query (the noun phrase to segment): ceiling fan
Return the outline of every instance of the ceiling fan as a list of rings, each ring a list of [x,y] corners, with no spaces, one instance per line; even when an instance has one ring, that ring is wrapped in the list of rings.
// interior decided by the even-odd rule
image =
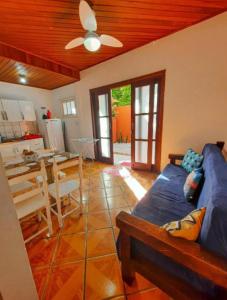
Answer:
[[[79,37],[74,39],[68,43],[65,47],[65,49],[71,49],[75,47],[77,47],[83,44],[85,48],[89,51],[94,52],[98,50],[101,46],[102,45],[104,45],[112,47],[122,47],[123,45],[119,40],[109,35],[103,34],[99,36],[95,31],[97,30],[97,24],[95,16],[95,13],[91,8],[86,1],[82,0],[80,2],[79,9],[79,13],[80,21],[82,25],[83,28],[87,31],[84,38],[83,37]]]

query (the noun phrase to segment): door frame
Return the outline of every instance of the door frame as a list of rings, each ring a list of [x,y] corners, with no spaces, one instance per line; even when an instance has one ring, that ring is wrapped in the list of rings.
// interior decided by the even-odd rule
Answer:
[[[101,146],[100,141],[94,144],[95,155],[95,159],[106,163],[113,164],[113,153],[112,132],[112,115],[111,96],[110,89],[106,88],[103,88],[98,90],[90,92],[91,101],[92,115],[93,135],[94,138],[99,138],[100,134],[100,130],[98,124],[99,116],[97,116],[97,112],[99,111],[98,100],[98,96],[103,94],[107,94],[108,96],[108,101],[109,131],[110,135],[109,133],[110,139],[109,137],[110,143],[110,158],[101,156]]]
[[[95,94],[103,91],[104,90],[109,90],[109,94],[111,90],[112,89],[130,84],[132,85],[143,80],[147,80],[149,79],[153,80],[158,79],[160,83],[161,88],[160,89],[159,99],[158,103],[159,107],[158,106],[159,112],[159,116],[157,126],[157,137],[158,135],[156,150],[157,155],[156,159],[157,163],[157,166],[155,170],[151,170],[154,171],[158,172],[160,171],[161,159],[162,137],[163,123],[164,103],[165,81],[166,74],[166,70],[165,69],[156,72],[147,74],[142,76],[131,78],[130,79],[110,84],[95,88],[90,89],[90,95],[91,113],[92,117],[93,137],[95,138],[97,137],[96,118],[96,114],[94,102],[94,96]],[[96,144],[94,148],[95,154],[95,159],[98,160],[98,148]],[[111,142],[112,144],[112,140],[111,138]]]

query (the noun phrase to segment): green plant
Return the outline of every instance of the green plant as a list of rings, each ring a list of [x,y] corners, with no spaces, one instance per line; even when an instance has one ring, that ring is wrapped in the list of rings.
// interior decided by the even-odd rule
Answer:
[[[128,143],[128,136],[126,136],[125,143]]]
[[[118,105],[117,106],[118,101],[116,99],[112,99],[112,117],[115,117],[117,114],[116,109]]]
[[[116,106],[122,106],[131,105],[131,85],[127,85],[119,88],[112,89],[112,97],[116,102]]]
[[[123,143],[123,137],[122,132],[121,130],[118,138],[117,139],[118,144],[119,143]]]

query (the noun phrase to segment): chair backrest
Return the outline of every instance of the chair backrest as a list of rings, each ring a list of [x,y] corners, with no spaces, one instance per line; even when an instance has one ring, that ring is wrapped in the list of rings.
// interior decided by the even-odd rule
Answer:
[[[83,160],[81,155],[77,158],[71,159],[67,161],[63,162],[57,163],[55,159],[54,158],[53,167],[53,171],[54,179],[56,186],[56,191],[59,196],[59,185],[64,182],[71,180],[75,180],[79,179],[80,187],[80,189],[82,189],[83,169]],[[65,176],[61,178],[59,176],[59,172],[65,169],[66,169],[77,166],[78,166],[78,169],[75,171],[69,173]]]
[[[13,200],[15,204],[28,199],[37,195],[42,194],[45,198],[48,204],[49,200],[48,195],[48,188],[46,179],[47,177],[46,172],[45,165],[43,160],[41,160],[40,165],[40,170],[35,171],[31,172],[8,179],[9,186],[12,186],[18,184],[23,183],[27,181],[31,181],[34,183],[32,187],[32,189],[26,189],[22,190],[18,193],[16,193],[12,194],[13,198]],[[41,176],[43,179],[43,184],[39,185],[36,181],[37,176]]]

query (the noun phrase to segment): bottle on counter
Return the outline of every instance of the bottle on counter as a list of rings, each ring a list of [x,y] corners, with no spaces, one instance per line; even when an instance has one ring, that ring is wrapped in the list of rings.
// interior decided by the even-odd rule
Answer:
[[[50,110],[47,110],[47,119],[51,119],[51,114]]]

